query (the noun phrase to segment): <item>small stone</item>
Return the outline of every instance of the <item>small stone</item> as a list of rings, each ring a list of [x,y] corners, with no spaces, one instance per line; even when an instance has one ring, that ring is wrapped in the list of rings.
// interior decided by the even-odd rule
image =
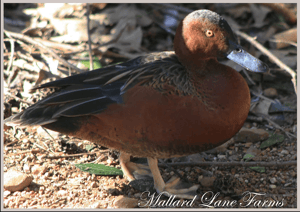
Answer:
[[[33,177],[31,176],[13,169],[10,169],[8,172],[4,173],[4,188],[8,190],[13,192],[16,191],[20,191],[24,189],[25,187],[29,186],[33,179]]]
[[[186,167],[185,170],[187,172],[189,172],[191,169],[191,167]]]
[[[95,203],[91,205],[91,208],[103,208],[102,205],[101,201],[99,201],[95,202]]]
[[[276,187],[276,185],[271,184],[268,186],[272,189],[275,189]]]
[[[253,143],[267,139],[269,137],[269,133],[266,131],[262,129],[252,129],[242,128],[234,137],[235,142],[249,142]]]
[[[270,182],[273,184],[275,184],[277,181],[275,177],[271,178],[270,177]]]
[[[98,186],[96,182],[92,182],[91,185],[92,188],[97,188]]]
[[[138,207],[138,200],[133,198],[129,198],[122,195],[120,196],[118,196],[114,201],[114,207],[117,208],[134,208]]]
[[[284,184],[284,187],[287,187],[291,185],[293,183],[288,183]]]
[[[283,150],[282,149],[281,154],[285,155],[289,154],[289,151],[287,150]]]
[[[226,159],[226,155],[218,155],[218,159],[222,160],[223,158],[225,160]]]
[[[291,173],[290,173],[292,177],[296,177],[297,173],[295,171],[291,171]]]
[[[11,194],[11,191],[7,190],[6,189],[3,193],[3,197],[6,197]]]
[[[65,196],[69,193],[68,192],[67,190],[61,190],[56,193],[58,194],[56,195]]]
[[[25,144],[29,142],[29,140],[27,139],[23,139],[22,143],[23,142]]]
[[[119,193],[120,193],[118,189],[114,188],[111,188],[107,189],[107,192],[112,195],[115,196],[119,195]]]
[[[32,174],[37,175],[41,174],[42,175],[46,172],[47,168],[48,167],[38,165],[34,165],[31,170]]]
[[[266,97],[273,98],[279,95],[278,94],[278,93],[276,89],[274,88],[268,88],[264,90],[263,93]]]
[[[245,142],[245,147],[248,148],[253,144],[251,142],[247,142],[246,144]]]
[[[277,148],[275,147],[269,152],[273,152],[277,151]]]
[[[19,113],[19,109],[16,107],[12,107],[11,109],[12,113]]]
[[[216,177],[203,177],[203,178],[199,180],[199,177],[198,180],[201,184],[201,185],[205,187],[209,187],[213,186],[214,180],[215,182]]]
[[[114,162],[110,159],[109,159],[106,161],[108,165],[110,165]]]
[[[25,173],[29,173],[30,171],[30,166],[28,164],[24,164],[23,169],[23,170]]]

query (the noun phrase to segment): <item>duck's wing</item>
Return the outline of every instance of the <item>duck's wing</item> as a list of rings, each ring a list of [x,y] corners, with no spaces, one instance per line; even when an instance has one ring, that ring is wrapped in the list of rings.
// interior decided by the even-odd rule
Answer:
[[[111,66],[64,78],[35,87],[32,90],[44,88],[59,88],[55,92],[31,106],[22,112],[6,119],[4,123],[10,123],[22,125],[45,125],[56,121],[60,117],[73,117],[101,113],[108,105],[116,103],[119,104],[123,103],[122,95],[129,89],[134,86],[142,84],[151,85],[150,81],[157,82],[164,75],[169,75],[170,68],[176,66],[182,69],[182,65],[179,62],[174,52],[163,52],[150,54],[146,56],[142,56],[124,63]]]

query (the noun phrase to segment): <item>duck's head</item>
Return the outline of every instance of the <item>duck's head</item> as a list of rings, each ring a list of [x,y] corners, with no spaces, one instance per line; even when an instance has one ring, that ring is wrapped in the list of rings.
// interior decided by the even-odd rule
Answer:
[[[226,21],[226,20],[216,13],[209,10],[197,10],[187,15],[180,23],[177,29],[174,41],[174,49],[181,63],[187,66],[196,66],[204,61],[208,59],[226,57],[251,71],[258,72],[265,72],[268,70],[268,66],[242,49],[242,47],[238,45],[232,30]]]

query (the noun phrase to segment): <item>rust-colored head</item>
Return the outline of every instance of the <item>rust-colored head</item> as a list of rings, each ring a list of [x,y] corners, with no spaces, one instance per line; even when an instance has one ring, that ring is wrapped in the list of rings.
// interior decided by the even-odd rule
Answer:
[[[198,10],[189,14],[182,20],[177,29],[174,41],[174,49],[181,63],[182,63],[187,67],[195,68],[205,64],[204,60],[220,57],[226,57],[232,60],[251,71],[258,72],[265,72],[269,69],[264,63],[258,60],[243,50],[240,46],[236,44],[236,40],[232,30],[226,21],[226,20],[216,13],[209,10]]]
[[[188,66],[191,61],[197,62],[195,61],[210,59],[208,58],[224,57],[224,55],[229,49],[229,39],[235,41],[235,39],[232,31],[228,24],[221,16],[214,12],[207,10],[199,10],[191,13],[184,18],[181,22],[177,29],[174,41],[174,48],[176,53],[180,59],[181,62]]]

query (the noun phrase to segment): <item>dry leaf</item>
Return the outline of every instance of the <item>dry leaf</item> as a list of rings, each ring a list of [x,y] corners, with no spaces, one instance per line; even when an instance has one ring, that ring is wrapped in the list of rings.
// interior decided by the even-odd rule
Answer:
[[[251,12],[252,10],[254,21],[255,19],[254,27],[260,28],[261,27],[265,25],[266,25],[265,19],[267,15],[271,10],[268,8],[264,6],[259,6],[255,4],[250,4]]]

